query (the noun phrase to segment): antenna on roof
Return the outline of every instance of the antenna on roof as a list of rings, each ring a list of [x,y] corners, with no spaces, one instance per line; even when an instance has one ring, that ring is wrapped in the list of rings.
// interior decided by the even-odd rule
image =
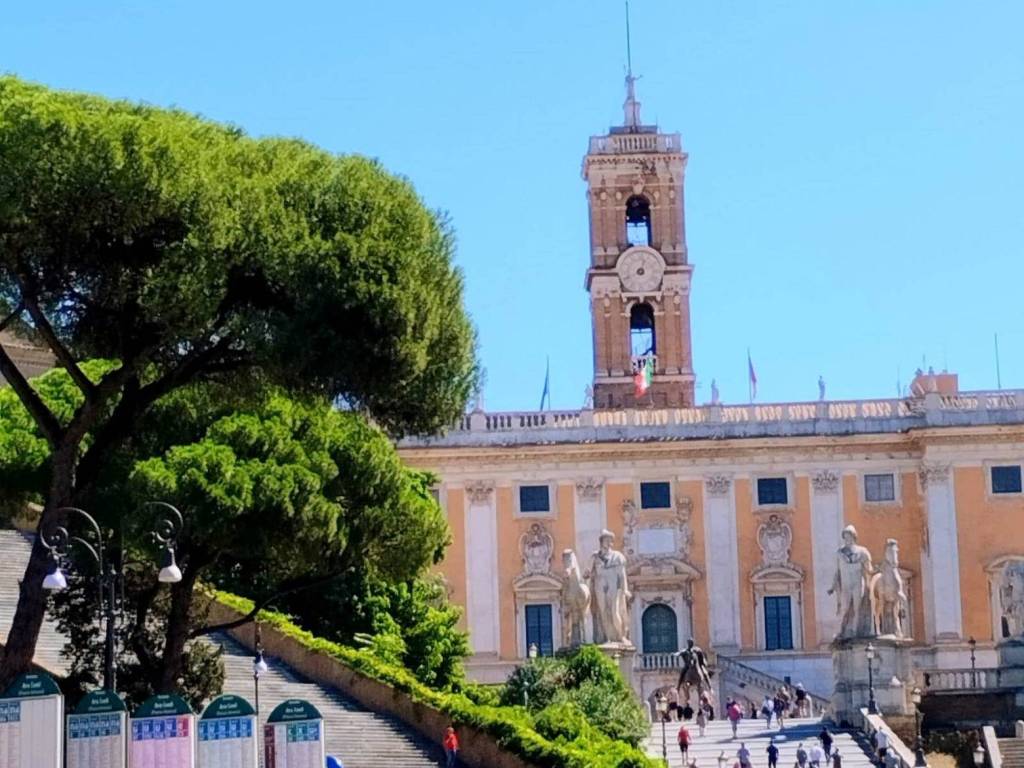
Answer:
[[[625,78],[627,95],[623,106],[624,112],[624,126],[636,130],[641,125],[640,112],[640,103],[636,100],[635,83],[638,78],[634,77],[632,73],[631,56],[631,44],[629,2],[626,0],[625,4],[626,14],[627,73]]]

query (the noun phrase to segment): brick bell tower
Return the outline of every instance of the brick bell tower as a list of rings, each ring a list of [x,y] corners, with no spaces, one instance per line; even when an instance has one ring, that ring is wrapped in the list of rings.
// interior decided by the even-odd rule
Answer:
[[[636,78],[627,74],[623,126],[610,128],[606,135],[592,137],[582,165],[589,208],[591,256],[585,286],[590,295],[594,354],[594,404],[596,408],[649,407],[691,407],[694,403],[694,376],[692,363],[689,296],[692,271],[686,248],[684,205],[684,176],[688,156],[682,149],[680,135],[661,133],[656,126],[642,124],[635,88]],[[651,359],[654,371],[649,390],[637,399],[632,375]]]

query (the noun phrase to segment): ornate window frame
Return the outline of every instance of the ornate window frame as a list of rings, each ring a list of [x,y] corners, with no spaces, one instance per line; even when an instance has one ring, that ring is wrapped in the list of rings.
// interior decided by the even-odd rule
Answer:
[[[791,615],[792,649],[780,649],[769,653],[785,653],[804,649],[803,614],[804,571],[797,566],[791,565],[763,566],[755,570],[750,578],[755,610],[755,646],[758,651],[768,652],[765,631],[765,597],[788,596],[791,600]]]
[[[1024,554],[1017,555],[1003,555],[992,560],[985,568],[988,578],[990,613],[990,621],[992,629],[992,637],[996,643],[1013,636],[1011,628],[1010,636],[1004,636],[1003,632],[1002,621],[1003,616],[1001,590],[1005,571],[1009,565],[1020,564],[1024,569]]]
[[[513,483],[512,487],[514,507],[514,518],[524,520],[548,520],[555,519],[558,515],[557,491],[558,487],[556,482],[539,480],[535,481],[525,480]],[[520,505],[520,489],[524,486],[548,486],[549,511],[544,512],[522,512]]]
[[[764,472],[751,475],[751,503],[753,512],[757,514],[767,514],[781,512],[791,512],[796,508],[795,496],[796,486],[794,475],[790,472]],[[785,479],[787,500],[784,504],[773,503],[767,504],[761,504],[759,500],[758,481],[763,479]]]
[[[902,476],[898,470],[891,468],[863,469],[857,473],[858,489],[858,499],[862,507],[869,509],[902,508],[903,504],[902,493]],[[866,488],[866,476],[871,475],[887,475],[893,476],[893,488],[894,498],[890,500],[883,500],[873,501],[867,499]]]
[[[1007,459],[1003,460],[987,460],[982,463],[985,482],[986,496],[986,500],[995,502],[1006,501],[1010,501],[1019,502],[1024,495],[1024,466],[1020,460],[1012,459]],[[993,490],[992,477],[992,469],[996,467],[1010,467],[1015,465],[1021,469],[1022,479],[1022,491],[1003,493],[995,493]]]

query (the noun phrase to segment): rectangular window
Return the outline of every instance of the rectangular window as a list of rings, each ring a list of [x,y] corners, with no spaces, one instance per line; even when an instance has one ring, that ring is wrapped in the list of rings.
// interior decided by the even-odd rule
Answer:
[[[991,467],[991,482],[993,494],[1013,494],[1022,492],[1022,482],[1021,467],[1018,465],[1009,465],[1005,466],[995,466]]]
[[[552,608],[550,604],[525,605],[526,639],[527,656],[531,644],[536,644],[540,656],[552,656],[554,652],[552,622]]]
[[[868,474],[864,475],[864,488],[865,500],[868,502],[886,502],[895,500],[895,489],[894,474]]]
[[[775,650],[793,650],[792,631],[791,600],[790,596],[770,596],[764,598],[765,648],[770,651]]]
[[[549,493],[549,486],[545,485],[521,485],[519,488],[519,509],[521,513],[542,513],[551,511]]]
[[[666,509],[671,508],[671,488],[669,482],[643,482],[640,484],[641,506],[642,509]]]
[[[782,478],[759,478],[757,481],[757,496],[759,505],[784,505],[788,503],[788,497],[787,480],[783,476]]]

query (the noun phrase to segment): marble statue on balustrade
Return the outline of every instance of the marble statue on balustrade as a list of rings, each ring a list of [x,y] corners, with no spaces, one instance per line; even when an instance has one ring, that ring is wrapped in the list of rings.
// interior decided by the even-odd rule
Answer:
[[[869,584],[873,571],[871,554],[867,548],[858,544],[857,532],[855,526],[849,525],[842,530],[843,545],[837,552],[836,569],[832,585],[828,590],[828,595],[837,594],[837,611],[840,621],[839,631],[836,639],[841,639],[873,636],[874,630],[870,602]]]
[[[899,549],[897,539],[887,539],[885,554],[876,573],[871,577],[870,590],[872,613],[875,631],[880,635],[901,638],[906,637],[905,622],[909,614],[909,603],[899,565]]]
[[[678,651],[675,655],[681,657],[682,665],[677,687],[682,695],[685,703],[690,703],[690,691],[693,686],[697,687],[698,700],[706,692],[711,690],[710,673],[706,655],[700,647],[695,645],[693,638],[689,638],[685,649]]]
[[[571,647],[577,647],[585,642],[585,632],[586,616],[591,600],[591,594],[589,586],[584,582],[576,554],[572,549],[565,549],[562,554],[562,563],[564,571],[564,585],[562,591],[562,606],[564,617],[563,625],[565,634],[565,644]]]
[[[613,549],[614,535],[611,531],[603,530],[599,538],[600,548],[592,555],[587,577],[590,587],[593,622],[594,644],[608,644],[632,645],[629,638],[629,605],[631,598],[627,580],[627,560],[623,553]]]
[[[1002,633],[1005,638],[1010,638],[1019,640],[1024,639],[1024,561],[1015,561],[1008,564],[1003,570],[999,584],[999,601],[1001,616]]]

